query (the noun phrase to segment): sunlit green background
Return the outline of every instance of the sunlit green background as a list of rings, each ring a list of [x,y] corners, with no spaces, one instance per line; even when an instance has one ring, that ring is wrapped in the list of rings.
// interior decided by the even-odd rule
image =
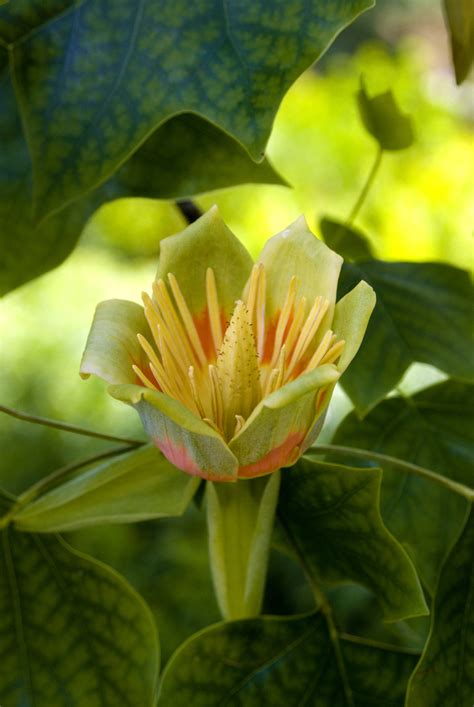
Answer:
[[[354,96],[363,73],[370,93],[392,88],[402,109],[413,116],[417,143],[406,151],[384,155],[379,176],[356,222],[367,233],[378,256],[385,259],[441,260],[472,269],[472,245],[474,162],[472,135],[474,116],[472,86],[455,87],[441,10],[436,2],[382,2],[341,36],[318,66],[301,77],[287,95],[278,114],[267,155],[292,188],[249,185],[207,195],[196,200],[203,209],[217,202],[223,217],[255,257],[266,240],[303,213],[315,232],[323,214],[344,220],[356,200],[375,155],[375,144],[360,125]],[[80,381],[77,370],[95,305],[100,300],[115,297],[140,301],[140,291],[149,288],[154,275],[159,238],[182,229],[184,222],[173,204],[129,199],[106,206],[89,222],[77,250],[61,267],[6,297],[0,305],[0,404],[119,434],[143,436],[134,411],[109,398],[101,381]],[[157,615],[166,654],[189,633],[218,618],[206,566],[205,534],[200,513],[195,509],[183,520],[99,529],[75,534],[70,541],[121,569],[149,601]],[[106,448],[107,444],[0,417],[0,485],[14,493],[56,467]],[[298,571],[277,552],[273,560],[267,603],[269,610],[285,613],[310,607],[303,579],[295,574],[291,597],[282,590],[288,586],[288,573]],[[340,393],[333,403],[326,437],[350,404]],[[418,368],[407,385],[418,387],[433,374]],[[341,616],[348,598],[341,597]],[[356,600],[372,601],[366,594]],[[411,636],[411,627],[400,628]]]

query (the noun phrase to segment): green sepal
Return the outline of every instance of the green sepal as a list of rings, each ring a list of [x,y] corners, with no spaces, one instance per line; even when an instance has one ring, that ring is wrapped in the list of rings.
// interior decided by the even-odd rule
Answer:
[[[12,521],[18,530],[33,532],[64,532],[84,527],[114,523],[135,522],[157,518],[183,515],[201,480],[190,477],[171,465],[155,447],[148,445],[109,461],[96,465],[52,490],[25,506],[12,516]]]
[[[93,320],[82,358],[80,369],[81,378],[86,378],[93,374],[113,385],[118,384],[136,383],[136,376],[132,369],[133,364],[141,367],[145,365],[146,358],[137,338],[138,332],[150,340],[151,336],[144,314],[143,307],[131,301],[114,299],[102,302],[97,305]]]
[[[262,479],[240,480],[235,484],[215,484],[209,481],[206,487],[206,509],[209,539],[210,564],[217,601],[223,617],[227,619],[235,619],[256,616],[260,613],[265,583],[270,544],[280,483],[280,472],[278,471],[270,476]]]
[[[239,461],[239,476],[259,476],[293,463],[304,450],[300,448],[310,429],[315,423],[315,400],[317,391],[336,382],[340,375],[335,365],[329,364],[315,369],[290,382],[261,401],[247,420],[240,431],[229,443],[229,447]]]
[[[191,312],[201,314],[207,306],[206,293],[206,272],[208,267],[213,269],[215,277],[219,302],[228,317],[234,308],[235,300],[241,297],[243,288],[249,276],[253,263],[252,259],[244,247],[221,219],[217,206],[213,206],[202,216],[179,233],[164,239],[160,243],[160,252],[158,269],[156,279],[161,278],[166,281],[168,273],[174,274]]]
[[[302,216],[283,231],[269,239],[260,254],[259,261],[264,264],[267,275],[267,310],[271,317],[281,309],[291,277],[296,274],[298,279],[297,298],[305,296],[311,305],[319,294],[330,302],[330,306],[319,330],[323,332],[331,323],[335,304],[338,279],[343,260],[340,256],[329,248],[310,231],[304,217]]]
[[[109,386],[109,393],[115,398],[132,405],[138,412],[146,432],[171,463],[186,472],[209,480],[235,481],[237,477],[237,460],[225,443],[222,437],[207,424],[191,412],[181,403],[158,391],[151,390],[137,385]]]

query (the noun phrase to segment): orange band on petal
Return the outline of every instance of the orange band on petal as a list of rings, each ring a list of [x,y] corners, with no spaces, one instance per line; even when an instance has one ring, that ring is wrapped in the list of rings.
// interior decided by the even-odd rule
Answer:
[[[242,478],[249,478],[256,477],[273,472],[283,467],[294,463],[300,454],[299,446],[305,437],[305,432],[295,432],[290,434],[284,442],[267,453],[263,458],[258,461],[240,468],[237,475]]]

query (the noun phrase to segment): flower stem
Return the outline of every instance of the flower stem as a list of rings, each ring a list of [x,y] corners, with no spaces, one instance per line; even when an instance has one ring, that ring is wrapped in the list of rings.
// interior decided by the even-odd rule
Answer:
[[[139,446],[145,444],[145,442],[113,435],[102,433],[75,425],[56,420],[41,417],[22,412],[6,406],[0,405],[0,411],[15,418],[28,422],[76,434],[110,441],[121,442],[133,446]]]
[[[444,487],[453,492],[463,496],[470,501],[474,501],[474,490],[465,485],[452,480],[433,471],[398,458],[369,450],[351,447],[336,445],[318,445],[311,448],[310,452],[317,454],[333,453],[342,455],[368,459],[398,468],[408,473],[414,474],[427,479]]]
[[[380,166],[383,150],[379,144],[376,154],[375,160],[360,194],[346,221],[346,225],[350,226],[353,222],[365,200],[374,180]]]
[[[209,540],[209,550],[211,570],[217,602],[224,619],[230,620],[257,616],[260,612],[264,591],[271,537],[273,528],[280,481],[280,471],[261,478],[248,480],[244,479],[233,483],[218,483],[208,482],[206,489],[206,506]]]

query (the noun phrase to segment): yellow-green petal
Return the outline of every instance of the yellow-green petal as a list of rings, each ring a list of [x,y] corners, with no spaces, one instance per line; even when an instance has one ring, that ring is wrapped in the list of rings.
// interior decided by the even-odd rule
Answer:
[[[214,272],[219,300],[226,316],[230,315],[233,309],[235,300],[239,298],[250,273],[253,263],[250,256],[244,247],[222,220],[215,205],[201,217],[181,232],[160,241],[160,253],[157,279],[161,278],[166,281],[168,273],[173,273],[177,280],[186,301],[192,313],[200,313],[206,308],[206,270],[210,267]]]
[[[364,281],[362,281],[341,299],[335,307],[334,318],[332,327],[338,339],[346,342],[337,367],[342,375],[358,351],[364,337],[368,323],[376,302],[376,296],[373,288]]]
[[[132,405],[138,412],[145,430],[155,445],[159,447],[169,461],[184,472],[210,480],[223,481],[235,481],[237,477],[237,460],[220,435],[178,401],[162,393],[136,385],[118,385],[109,387],[109,393],[115,398]]]
[[[80,366],[80,374],[82,378],[86,378],[93,374],[112,384],[136,383],[136,379],[132,368],[134,364],[140,367],[145,364],[146,359],[137,339],[137,333],[150,337],[149,328],[145,318],[143,308],[138,304],[125,300],[114,299],[102,302],[97,305],[93,320]]]
[[[302,445],[315,421],[315,406],[317,391],[333,384],[340,375],[335,365],[329,364],[320,367],[301,376],[270,395],[257,406],[240,431],[229,443],[229,448],[237,458],[239,463],[239,476],[244,477],[260,476],[293,463],[304,450]]]
[[[267,278],[267,311],[270,316],[281,309],[290,279],[294,274],[298,279],[297,298],[305,296],[311,305],[318,295],[330,301],[329,309],[321,327],[321,332],[331,324],[337,290],[337,283],[343,260],[339,255],[330,249],[309,230],[305,218],[302,216],[283,231],[268,240],[262,251],[259,260],[265,266]]]

